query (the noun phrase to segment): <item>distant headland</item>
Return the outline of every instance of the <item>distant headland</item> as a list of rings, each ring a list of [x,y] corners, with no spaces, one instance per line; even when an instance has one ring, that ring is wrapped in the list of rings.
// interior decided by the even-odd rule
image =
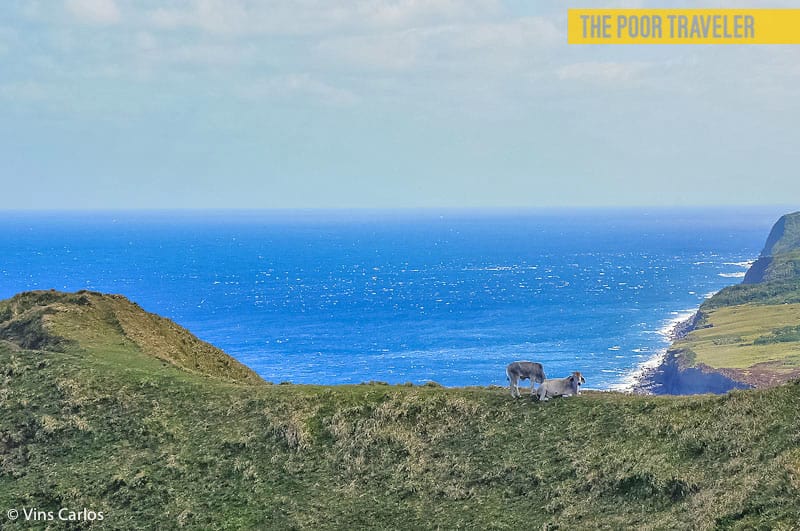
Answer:
[[[725,288],[704,302],[695,315],[676,329],[675,340],[658,366],[644,375],[634,390],[658,394],[722,393],[735,389],[772,386],[800,377],[800,211],[783,216],[775,223],[758,258],[749,268],[741,284]]]

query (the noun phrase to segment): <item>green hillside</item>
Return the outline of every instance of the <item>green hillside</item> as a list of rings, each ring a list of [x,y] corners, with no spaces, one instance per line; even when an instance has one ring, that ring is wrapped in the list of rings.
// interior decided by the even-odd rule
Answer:
[[[329,387],[264,384],[240,365],[168,321],[149,314],[119,296],[39,292],[0,302],[0,508],[87,509],[104,512],[104,520],[92,527],[109,529],[476,528],[592,529],[793,528],[800,520],[800,381],[759,391],[741,391],[722,396],[658,397],[595,392],[545,403],[511,399],[506,389],[393,386],[379,384]],[[31,529],[31,524],[2,518],[2,529]]]
[[[796,279],[800,278],[800,212],[794,212],[783,216],[777,221],[771,230],[764,247],[758,259],[746,274],[743,284],[751,284]]]
[[[713,369],[736,381],[759,387],[775,385],[800,376],[800,258],[800,211],[782,216],[772,228],[761,255],[748,271],[742,284],[725,288],[706,301],[700,308],[693,331],[672,345],[670,354],[683,368]]]
[[[760,305],[752,304],[723,306],[708,310],[700,326],[685,338],[673,344],[672,349],[681,351],[689,366],[702,365],[722,372],[735,380],[761,387],[779,384],[793,378],[800,378],[800,304],[789,304]]]
[[[145,311],[120,295],[107,295],[86,291],[70,294],[48,291],[36,291],[20,294],[9,300],[0,302],[0,340],[4,339],[22,348],[48,350],[62,352],[86,352],[107,363],[126,365],[141,363],[148,369],[160,360],[163,366],[174,366],[187,371],[230,381],[255,384],[265,383],[255,372],[238,362],[219,349],[198,339],[185,329],[167,319]]]
[[[794,212],[782,216],[773,227],[768,237],[761,255],[764,256],[777,256],[783,254],[792,252],[800,249],[800,212]]]

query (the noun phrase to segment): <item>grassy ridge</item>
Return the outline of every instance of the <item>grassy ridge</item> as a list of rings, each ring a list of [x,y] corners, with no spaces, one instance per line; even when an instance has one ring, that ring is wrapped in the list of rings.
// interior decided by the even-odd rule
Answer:
[[[59,351],[22,348],[18,341],[0,340],[0,508],[88,508],[105,513],[104,528],[239,528],[518,528],[523,527],[656,528],[790,528],[800,520],[800,384],[796,382],[768,390],[699,397],[641,397],[599,392],[545,403],[511,399],[506,389],[416,387],[372,385],[324,387],[262,384],[220,377],[156,357],[120,333],[112,314],[91,313],[91,327],[80,327],[69,312],[70,320],[42,325],[41,345],[56,340]],[[29,524],[2,522],[10,529],[28,529]],[[161,339],[180,343],[180,335],[164,334]],[[55,340],[49,335],[61,331],[66,339]]]
[[[123,364],[139,358],[152,362],[152,358],[188,371],[235,382],[263,384],[263,380],[252,370],[233,359],[221,350],[198,339],[185,329],[167,319],[145,311],[122,296],[83,291],[74,294],[51,291],[26,292],[0,303],[0,339],[5,339],[24,348],[43,349],[62,352],[78,350],[96,354],[98,358]],[[145,355],[132,357],[131,352]]]

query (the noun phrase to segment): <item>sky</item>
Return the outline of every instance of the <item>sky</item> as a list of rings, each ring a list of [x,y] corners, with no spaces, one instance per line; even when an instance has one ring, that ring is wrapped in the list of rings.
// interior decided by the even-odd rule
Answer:
[[[787,204],[800,195],[800,46],[579,46],[566,44],[567,7],[800,7],[800,1],[694,2],[515,0],[2,0],[0,8],[0,209],[331,208],[636,206]]]

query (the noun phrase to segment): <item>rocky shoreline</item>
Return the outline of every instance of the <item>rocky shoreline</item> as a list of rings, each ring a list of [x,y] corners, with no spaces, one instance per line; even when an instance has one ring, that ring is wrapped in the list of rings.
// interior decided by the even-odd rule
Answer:
[[[671,395],[683,395],[713,393],[720,394],[736,389],[749,389],[751,385],[737,381],[714,369],[703,365],[692,367],[686,366],[682,350],[671,346],[666,351],[658,364],[653,368],[644,370],[632,388],[632,392],[636,394]],[[673,343],[681,339],[694,330],[701,318],[699,309],[689,318],[676,324],[670,332],[669,337]]]

